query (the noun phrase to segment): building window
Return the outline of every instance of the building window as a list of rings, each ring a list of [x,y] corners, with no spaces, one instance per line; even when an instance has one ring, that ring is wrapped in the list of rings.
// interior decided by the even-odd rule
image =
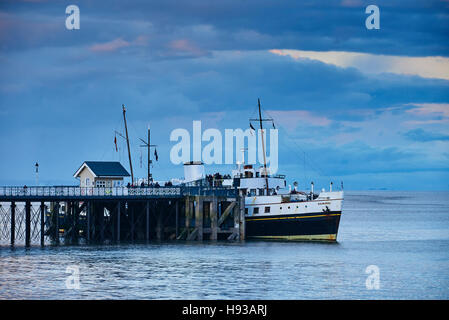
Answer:
[[[101,180],[97,180],[99,181],[96,181],[96,187],[102,187],[104,188],[106,186],[105,181]]]
[[[270,207],[265,207],[265,211],[263,212],[267,213],[270,213]]]
[[[90,186],[90,180],[91,179],[87,178],[85,180],[85,186],[88,187]]]
[[[247,216],[248,212],[248,208],[245,208],[245,213]]]
[[[253,211],[253,214],[258,214],[259,212],[259,208],[257,207],[255,207]]]

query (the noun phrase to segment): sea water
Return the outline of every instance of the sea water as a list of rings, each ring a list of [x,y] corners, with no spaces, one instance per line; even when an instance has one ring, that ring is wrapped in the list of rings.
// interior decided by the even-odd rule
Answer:
[[[337,243],[280,242],[258,241],[232,242],[168,242],[144,244],[55,246],[25,248],[21,246],[11,247],[4,242],[0,247],[0,299],[449,299],[449,192],[346,191]]]

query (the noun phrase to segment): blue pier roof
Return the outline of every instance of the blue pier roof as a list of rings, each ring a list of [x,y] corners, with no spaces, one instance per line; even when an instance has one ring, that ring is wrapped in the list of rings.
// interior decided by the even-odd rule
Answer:
[[[110,161],[85,161],[81,167],[77,171],[73,176],[77,176],[82,170],[86,165],[96,176],[109,177],[126,177],[130,175],[126,169],[122,166],[120,162]]]

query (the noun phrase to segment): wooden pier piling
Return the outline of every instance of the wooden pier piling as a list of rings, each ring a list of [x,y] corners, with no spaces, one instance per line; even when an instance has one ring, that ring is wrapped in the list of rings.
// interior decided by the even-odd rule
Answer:
[[[25,205],[25,246],[29,247],[31,243],[31,204],[28,200]]]
[[[16,206],[15,202],[11,202],[10,209],[11,213],[10,232],[10,243],[13,247],[15,243],[15,233],[16,233],[15,229],[16,215]]]
[[[45,245],[45,213],[46,207],[44,202],[42,201],[41,200],[40,207],[40,245],[43,246]]]

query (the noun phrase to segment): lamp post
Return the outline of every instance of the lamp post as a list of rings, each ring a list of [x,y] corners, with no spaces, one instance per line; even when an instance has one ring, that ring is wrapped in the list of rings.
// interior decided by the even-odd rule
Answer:
[[[39,184],[38,175],[39,165],[37,161],[35,165],[36,181],[36,185],[38,186]]]

